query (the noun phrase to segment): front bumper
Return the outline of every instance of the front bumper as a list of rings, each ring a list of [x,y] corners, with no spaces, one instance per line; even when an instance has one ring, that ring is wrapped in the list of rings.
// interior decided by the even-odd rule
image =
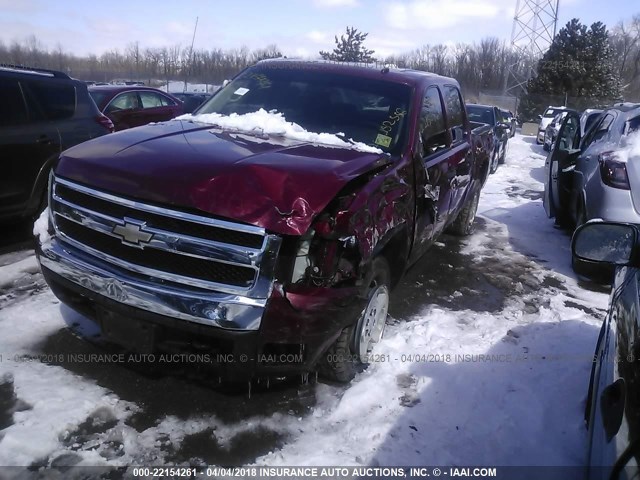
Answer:
[[[199,294],[172,286],[161,287],[148,285],[136,278],[122,279],[121,272],[110,271],[110,266],[54,238],[39,247],[38,255],[44,276],[55,295],[65,304],[98,327],[103,340],[120,345],[127,350],[146,353],[159,352],[206,353],[206,365],[197,364],[227,379],[238,380],[263,375],[286,375],[312,371],[323,353],[335,340],[343,329],[357,319],[365,302],[356,287],[331,289],[327,288],[300,287],[286,293],[281,285],[276,283],[269,298],[264,303],[211,292]],[[219,312],[225,312],[227,322],[258,326],[254,329],[221,328]],[[210,312],[215,321],[201,321],[203,312]]]
[[[191,322],[224,328],[250,330],[258,330],[267,300],[202,290],[138,275],[116,267],[109,263],[60,241],[54,236],[50,241],[40,246],[40,262],[42,267],[84,288],[128,306]]]

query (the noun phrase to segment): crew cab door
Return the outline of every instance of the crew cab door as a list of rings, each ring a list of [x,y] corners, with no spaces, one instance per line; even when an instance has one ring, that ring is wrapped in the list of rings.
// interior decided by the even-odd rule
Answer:
[[[473,160],[471,146],[469,142],[470,134],[465,116],[464,104],[458,88],[452,85],[445,85],[442,90],[445,106],[449,131],[449,136],[451,140],[448,162],[447,175],[451,197],[448,208],[450,216],[455,215],[459,210],[464,202],[466,193],[471,180],[471,172]]]
[[[567,217],[573,182],[573,170],[580,152],[579,146],[580,142],[580,125],[578,113],[569,112],[561,125],[554,147],[549,154],[545,163],[545,186],[543,202],[546,213],[550,217]]]
[[[450,167],[448,161],[450,154],[451,138],[445,122],[443,103],[438,86],[430,86],[424,91],[414,154],[414,164],[416,183],[416,227],[414,231],[414,247],[412,251],[412,258],[418,258],[431,243],[435,236],[443,230],[448,213],[451,192],[449,187]]]

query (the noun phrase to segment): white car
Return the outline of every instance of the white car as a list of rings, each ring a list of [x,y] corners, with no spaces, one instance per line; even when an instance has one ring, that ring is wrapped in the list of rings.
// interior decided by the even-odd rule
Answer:
[[[540,122],[539,126],[536,140],[538,144],[544,144],[545,132],[547,127],[551,122],[556,115],[568,109],[567,107],[561,106],[549,106],[547,108],[542,116],[540,116]]]

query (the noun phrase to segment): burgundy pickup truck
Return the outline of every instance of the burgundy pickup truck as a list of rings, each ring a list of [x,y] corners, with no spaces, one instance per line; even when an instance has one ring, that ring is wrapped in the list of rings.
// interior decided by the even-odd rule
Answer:
[[[65,150],[50,177],[49,235],[39,246],[39,259],[48,284],[61,301],[99,327],[102,337],[135,352],[189,352],[189,358],[204,359],[225,378],[236,379],[317,371],[344,382],[367,364],[371,350],[383,334],[391,290],[411,264],[422,256],[443,231],[464,235],[471,232],[481,189],[488,175],[490,139],[487,125],[471,130],[457,81],[421,71],[336,63],[268,60],[244,70],[193,115],[124,131]],[[262,129],[243,120],[260,112],[265,120]],[[290,124],[281,129],[282,117]]]

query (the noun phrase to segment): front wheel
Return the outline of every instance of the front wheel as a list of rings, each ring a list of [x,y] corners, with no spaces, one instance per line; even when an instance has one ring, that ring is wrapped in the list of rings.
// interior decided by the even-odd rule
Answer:
[[[474,223],[479,202],[480,190],[478,189],[470,199],[465,204],[453,223],[448,227],[447,232],[453,234],[453,235],[464,236],[470,235],[473,231]]]
[[[506,155],[508,147],[508,140],[507,143],[506,141],[502,150],[502,153],[499,159],[499,164],[504,164],[506,160]]]
[[[373,260],[370,273],[365,281],[368,286],[367,291],[367,303],[355,324],[344,329],[336,341],[327,351],[320,365],[320,371],[327,378],[340,382],[347,382],[354,378],[356,374],[367,366],[369,354],[382,337],[385,328],[390,298],[390,271],[388,263],[384,257],[379,256]]]
[[[497,170],[498,166],[498,157],[497,150],[494,150],[494,152],[492,156],[490,167],[490,174],[494,174]]]

